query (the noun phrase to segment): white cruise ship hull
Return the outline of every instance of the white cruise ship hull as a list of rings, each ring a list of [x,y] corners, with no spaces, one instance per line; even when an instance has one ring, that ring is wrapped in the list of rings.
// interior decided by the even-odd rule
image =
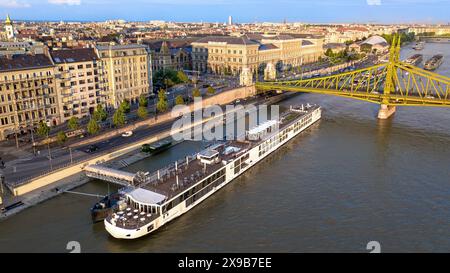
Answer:
[[[163,213],[157,218],[151,222],[139,228],[133,229],[126,229],[111,223],[105,219],[104,222],[106,230],[115,238],[120,239],[135,239],[149,234],[155,231],[165,224],[182,215],[199,204],[239,176],[292,139],[316,122],[321,118],[321,108],[317,108],[304,116],[307,117],[301,124],[296,122],[284,128],[280,128],[280,130],[277,134],[270,136],[262,142],[249,150],[246,154],[250,156],[245,160],[246,166],[241,168],[239,172],[235,173],[234,166],[235,161],[241,159],[239,158],[230,162],[221,169],[225,169],[225,178],[223,182],[212,189],[212,190],[193,202],[187,203],[187,199]],[[270,139],[275,139],[285,131],[287,132],[282,140],[269,143]],[[264,152],[262,154],[261,152],[262,147]]]

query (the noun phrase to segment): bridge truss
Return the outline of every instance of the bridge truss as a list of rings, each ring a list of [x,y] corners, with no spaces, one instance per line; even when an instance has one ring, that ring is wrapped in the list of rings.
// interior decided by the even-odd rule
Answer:
[[[349,72],[322,77],[288,81],[274,81],[256,82],[256,88],[262,91],[275,90],[316,93],[351,98],[370,102],[390,106],[427,106],[450,107],[450,78],[446,76],[431,72],[405,63],[400,60],[400,38],[394,39],[390,49],[388,62]]]

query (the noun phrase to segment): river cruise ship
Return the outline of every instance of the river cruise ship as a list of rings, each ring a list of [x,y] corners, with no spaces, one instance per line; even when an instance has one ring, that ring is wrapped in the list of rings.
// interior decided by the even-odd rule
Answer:
[[[105,229],[114,237],[120,239],[134,239],[150,234],[174,219],[186,213],[233,180],[309,127],[321,118],[321,107],[314,105],[304,105],[297,107],[292,107],[286,112],[280,115],[279,119],[266,121],[245,132],[245,137],[242,141],[232,140],[217,143],[198,153],[178,161],[163,169],[147,175],[142,184],[133,186],[123,191],[125,198],[126,205],[108,216],[104,221]]]
[[[438,68],[443,62],[443,58],[444,58],[442,54],[438,54],[436,55],[435,55],[425,63],[424,69],[427,70],[434,70]]]
[[[423,59],[423,55],[421,54],[414,54],[414,55],[406,59],[404,62],[411,65],[417,66],[422,63]]]

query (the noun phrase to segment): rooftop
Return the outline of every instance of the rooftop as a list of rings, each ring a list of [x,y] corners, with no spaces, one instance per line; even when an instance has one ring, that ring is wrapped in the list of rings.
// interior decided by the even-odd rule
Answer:
[[[30,55],[26,54],[22,54],[20,55],[14,55],[11,57],[0,57],[0,72],[5,72],[10,71],[21,70],[50,67],[54,65],[51,62],[50,58],[43,54]]]
[[[53,60],[56,64],[69,63],[79,62],[94,61],[98,59],[97,55],[94,49],[92,48],[83,48],[81,49],[74,49],[56,50],[51,52],[51,57],[52,55]]]
[[[259,43],[255,41],[248,38],[244,36],[240,37],[222,36],[209,36],[207,37],[201,38],[198,40],[194,42],[199,43],[209,43],[211,42],[232,44],[245,45],[256,45]]]
[[[101,45],[97,46],[97,49],[101,51],[102,50],[111,50],[109,49],[115,50],[119,50],[136,49],[147,49],[147,47],[146,45],[136,44],[128,44],[126,45]]]

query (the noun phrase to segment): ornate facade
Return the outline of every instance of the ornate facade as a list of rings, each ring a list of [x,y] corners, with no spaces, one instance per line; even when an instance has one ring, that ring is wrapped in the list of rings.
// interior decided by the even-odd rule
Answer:
[[[296,37],[292,35],[270,35],[250,34],[239,37],[219,36],[202,38],[192,43],[192,54],[193,70],[204,72],[219,74],[231,74],[235,75],[240,74],[244,67],[248,67],[253,74],[257,71],[262,71],[267,64],[272,63],[279,69],[283,69],[289,67],[294,67],[317,61],[323,54],[323,39],[319,38],[307,38]]]

